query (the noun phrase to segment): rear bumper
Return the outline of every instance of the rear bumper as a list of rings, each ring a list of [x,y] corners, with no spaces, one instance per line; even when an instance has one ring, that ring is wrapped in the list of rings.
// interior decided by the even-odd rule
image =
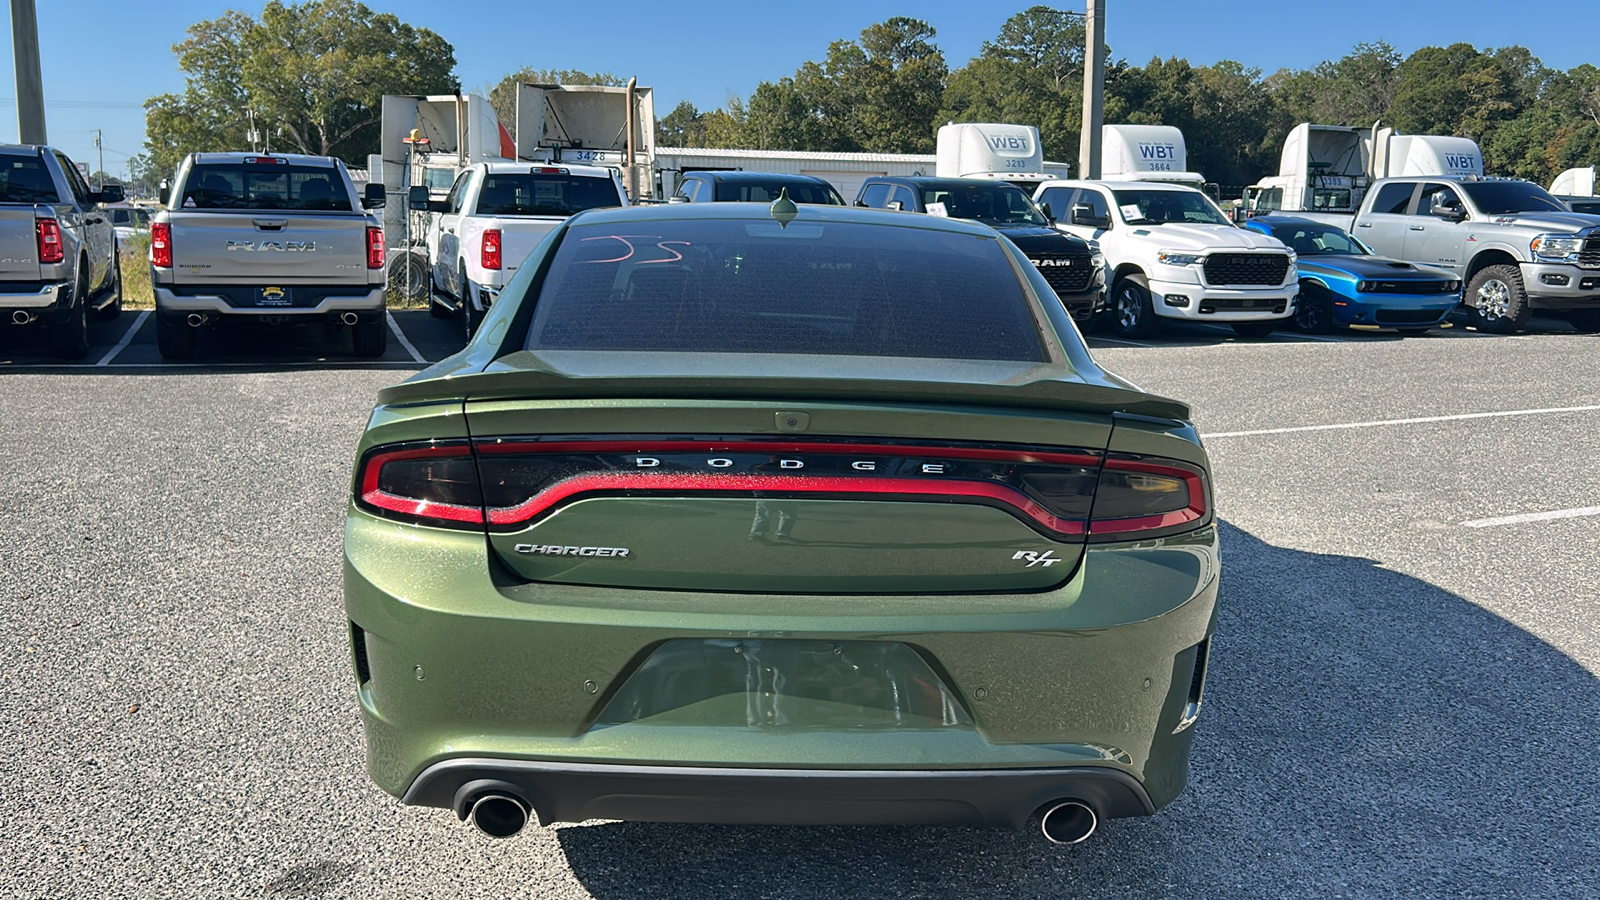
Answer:
[[[157,285],[153,290],[158,312],[198,312],[224,316],[272,316],[277,318],[315,316],[347,311],[362,312],[382,311],[385,307],[385,290],[383,286],[375,286],[370,291],[327,297],[313,306],[248,307],[231,305],[222,295],[199,294],[190,296],[179,295],[170,288]]]
[[[542,824],[603,819],[662,822],[785,825],[965,824],[978,826],[1022,828],[1029,816],[1055,801],[1070,799],[1088,803],[1102,819],[1152,815],[1156,808],[1140,782],[1113,768],[1077,767],[999,771],[791,770],[588,764],[461,757],[436,764],[422,772],[401,799],[406,804],[453,809],[464,820],[475,799],[494,790],[523,798]]]
[[[41,310],[53,307],[64,300],[69,300],[71,295],[70,282],[43,283],[38,291],[7,293],[0,293],[0,310]]]

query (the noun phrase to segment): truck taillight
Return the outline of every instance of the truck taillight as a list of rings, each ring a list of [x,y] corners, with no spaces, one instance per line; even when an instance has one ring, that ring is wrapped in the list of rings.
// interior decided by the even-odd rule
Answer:
[[[169,223],[153,223],[151,227],[150,250],[150,259],[153,266],[160,268],[171,268],[173,263],[171,240],[171,231]]]
[[[39,262],[43,264],[61,263],[64,258],[64,249],[60,226],[56,219],[36,219],[36,226],[37,245]]]
[[[368,226],[367,231],[367,269],[382,269],[385,261],[385,250],[382,230],[378,227]]]
[[[501,238],[503,233],[498,229],[486,229],[482,235],[481,266],[486,269],[497,270],[502,268]]]

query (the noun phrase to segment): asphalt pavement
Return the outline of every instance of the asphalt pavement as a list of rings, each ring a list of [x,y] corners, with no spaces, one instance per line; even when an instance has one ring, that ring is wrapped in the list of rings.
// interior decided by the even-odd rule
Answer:
[[[6,463],[0,590],[0,897],[258,897],[931,898],[1600,897],[1600,754],[1593,735],[1600,718],[1600,468],[1600,340],[1542,320],[1531,334],[1499,338],[1456,327],[1418,338],[1377,333],[1239,340],[1225,329],[1192,326],[1153,341],[1091,340],[1100,363],[1149,389],[1190,401],[1213,461],[1224,528],[1222,610],[1187,793],[1153,818],[1106,822],[1085,845],[1057,848],[1035,834],[955,828],[767,828],[592,822],[490,841],[442,811],[403,807],[367,782],[341,602],[341,525],[353,451],[377,389],[420,365],[398,338],[383,361],[351,361],[345,332],[231,334],[191,365],[164,365],[154,353],[153,324],[134,313],[94,326],[94,349],[84,364],[60,365],[13,334],[0,338],[0,458]],[[460,347],[453,323],[396,312],[395,329],[426,360]]]

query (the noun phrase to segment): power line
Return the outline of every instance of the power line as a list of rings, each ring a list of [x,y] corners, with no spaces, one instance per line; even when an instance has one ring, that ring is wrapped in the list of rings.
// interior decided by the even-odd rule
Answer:
[[[143,103],[126,103],[94,101],[58,100],[46,101],[46,107],[89,109],[143,109]],[[16,106],[15,98],[0,98],[0,106]]]

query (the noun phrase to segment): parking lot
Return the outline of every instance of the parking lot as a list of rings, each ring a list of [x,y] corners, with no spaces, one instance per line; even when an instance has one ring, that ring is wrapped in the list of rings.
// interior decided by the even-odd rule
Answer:
[[[379,897],[1579,897],[1600,891],[1600,772],[1592,734],[1600,711],[1600,470],[1593,461],[1600,422],[1600,339],[1539,319],[1528,334],[1499,338],[1456,326],[1418,338],[1371,332],[1240,341],[1228,329],[1188,326],[1148,343],[1092,338],[1098,360],[1144,387],[1190,401],[1215,466],[1225,561],[1221,616],[1187,794],[1151,819],[1107,821],[1087,844],[1056,848],[1037,835],[949,828],[765,828],[586,822],[491,842],[441,811],[403,807],[368,783],[341,605],[340,541],[352,453],[377,389],[460,347],[459,324],[398,311],[384,360],[352,361],[346,332],[238,332],[184,366],[160,363],[148,314],[94,324],[88,360],[65,366],[8,338],[0,345],[6,516],[0,522],[0,719],[8,742],[0,788],[0,895]]]

